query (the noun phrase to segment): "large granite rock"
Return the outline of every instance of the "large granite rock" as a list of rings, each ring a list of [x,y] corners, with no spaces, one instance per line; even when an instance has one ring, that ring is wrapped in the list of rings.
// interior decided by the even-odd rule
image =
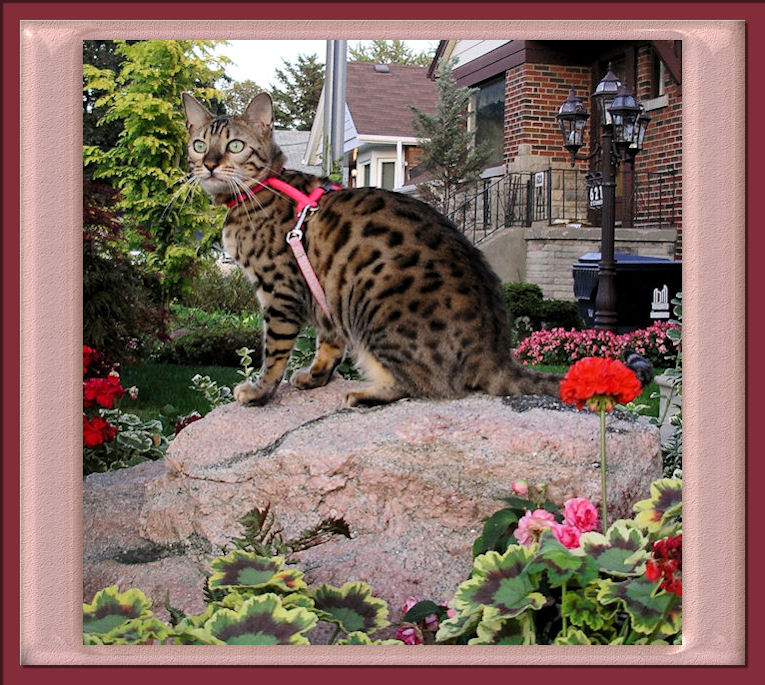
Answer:
[[[374,409],[341,409],[342,398],[352,383],[337,379],[324,388],[300,392],[285,385],[269,405],[260,409],[228,404],[185,428],[171,445],[164,460],[108,474],[90,475],[84,482],[84,596],[88,601],[97,589],[117,582],[121,588],[139,587],[155,599],[159,616],[167,590],[171,604],[192,613],[203,610],[202,588],[206,563],[240,528],[236,522],[247,511],[270,504],[285,539],[294,538],[326,517],[343,517],[354,537],[335,536],[331,541],[298,554],[310,583],[364,580],[389,604],[392,620],[399,620],[401,606],[410,594],[445,603],[471,569],[471,547],[485,517],[502,507],[513,480],[546,481],[550,498],[558,503],[580,495],[600,503],[599,426],[597,415],[571,410],[548,397],[507,399],[477,395],[454,401],[403,401]],[[648,496],[650,483],[662,474],[658,430],[624,417],[608,417],[608,475],[610,516],[629,516],[633,502]]]

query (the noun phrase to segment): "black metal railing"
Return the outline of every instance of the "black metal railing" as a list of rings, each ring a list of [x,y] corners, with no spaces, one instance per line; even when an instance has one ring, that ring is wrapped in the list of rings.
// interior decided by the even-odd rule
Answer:
[[[638,171],[634,172],[633,195],[634,219],[633,223],[635,227],[675,228],[681,223],[682,205],[680,201],[681,197],[681,179],[680,174],[673,166],[661,172]]]
[[[533,222],[560,223],[592,222],[596,226],[599,221],[599,212],[590,208],[586,174],[582,170],[549,168],[538,172],[512,172],[499,178],[482,180],[462,191],[461,198],[447,215],[472,242],[478,243],[502,228],[520,226],[531,226]],[[653,227],[664,228],[678,226],[681,217],[680,186],[679,174],[671,168],[661,172],[635,172],[633,176],[633,226],[638,227]]]

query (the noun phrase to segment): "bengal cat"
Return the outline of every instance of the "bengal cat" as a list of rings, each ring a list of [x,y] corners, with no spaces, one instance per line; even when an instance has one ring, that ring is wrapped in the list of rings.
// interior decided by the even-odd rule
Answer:
[[[425,203],[399,193],[370,187],[332,190],[321,197],[318,209],[305,221],[303,245],[324,292],[330,316],[320,310],[284,238],[295,224],[295,202],[270,188],[257,188],[257,182],[275,175],[306,194],[328,180],[283,168],[285,158],[273,139],[273,107],[268,94],[257,94],[241,116],[214,116],[186,92],[182,95],[187,119],[189,167],[192,175],[217,204],[231,204],[223,225],[222,244],[254,284],[264,317],[264,362],[259,380],[235,387],[235,398],[243,404],[266,404],[281,383],[291,351],[302,326],[309,321],[317,331],[317,350],[310,367],[295,372],[290,383],[302,389],[326,385],[347,349],[370,384],[345,396],[346,406],[384,404],[403,398],[457,398],[473,391],[495,395],[544,394],[558,396],[560,377],[527,369],[513,358],[506,306],[501,283],[483,256],[450,221]]]

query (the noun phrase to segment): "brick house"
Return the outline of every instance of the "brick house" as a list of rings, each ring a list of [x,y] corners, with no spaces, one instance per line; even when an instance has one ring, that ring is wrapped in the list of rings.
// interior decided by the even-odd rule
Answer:
[[[436,83],[428,77],[428,67],[397,64],[383,65],[361,62],[349,62],[346,66],[346,104],[343,169],[345,183],[353,187],[368,186],[398,189],[410,183],[410,170],[419,164],[420,149],[412,124],[413,116],[410,105],[429,113],[434,112],[437,93]],[[324,135],[323,90],[310,135],[305,158],[308,164],[320,164]]]
[[[475,139],[490,146],[493,153],[478,192],[451,217],[482,248],[503,280],[538,282],[547,296],[573,300],[572,264],[584,253],[600,251],[600,213],[588,208],[585,171],[596,169],[597,160],[579,161],[573,170],[555,118],[572,85],[590,113],[586,145],[579,152],[579,157],[589,155],[599,137],[600,123],[590,96],[611,63],[614,74],[634,92],[651,119],[642,151],[632,165],[623,163],[617,177],[616,220],[616,251],[649,256],[680,259],[682,247],[682,82],[680,41],[554,41],[442,40],[428,74],[432,77],[441,59],[456,59],[454,73],[458,85],[478,88],[473,100]]]

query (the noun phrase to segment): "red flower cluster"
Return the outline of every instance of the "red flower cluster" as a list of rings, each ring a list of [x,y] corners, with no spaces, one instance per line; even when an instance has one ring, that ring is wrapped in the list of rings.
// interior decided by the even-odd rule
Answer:
[[[585,357],[571,366],[561,382],[560,388],[561,398],[564,402],[574,404],[580,409],[585,405],[596,412],[602,409],[610,412],[614,405],[628,403],[640,394],[642,387],[634,372],[619,360],[597,357]]]
[[[89,419],[83,413],[83,440],[86,447],[96,447],[101,444],[113,440],[117,432],[117,428],[109,423],[101,417],[96,417]]]
[[[651,582],[655,582],[661,579],[660,589],[663,589],[678,596],[682,596],[682,582],[681,578],[682,572],[682,534],[654,542],[652,548],[653,560],[646,563],[646,578]]]
[[[115,400],[125,394],[125,390],[121,385],[120,380],[118,375],[110,375],[105,378],[91,378],[83,382],[83,387],[84,403],[85,407],[91,407],[98,405],[108,409],[114,408]]]
[[[83,377],[87,372],[88,368],[92,362],[97,359],[99,355],[95,350],[83,344]]]
[[[174,425],[174,435],[177,436],[181,431],[190,424],[203,418],[196,412],[192,412],[191,414],[176,421]]]

